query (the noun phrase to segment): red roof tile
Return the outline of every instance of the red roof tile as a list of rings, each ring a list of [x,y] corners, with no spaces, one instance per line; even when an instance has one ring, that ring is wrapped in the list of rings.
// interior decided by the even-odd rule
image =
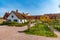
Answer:
[[[7,11],[3,17],[3,19],[7,19],[7,17],[11,14],[9,13]]]

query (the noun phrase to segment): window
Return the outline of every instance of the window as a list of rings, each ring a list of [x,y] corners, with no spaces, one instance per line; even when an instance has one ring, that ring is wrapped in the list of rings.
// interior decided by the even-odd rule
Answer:
[[[15,16],[12,15],[11,17],[13,18]]]
[[[13,21],[17,22],[19,20],[16,19]]]
[[[9,22],[11,22],[10,18],[8,21]]]
[[[23,21],[21,20],[20,20],[21,22]]]

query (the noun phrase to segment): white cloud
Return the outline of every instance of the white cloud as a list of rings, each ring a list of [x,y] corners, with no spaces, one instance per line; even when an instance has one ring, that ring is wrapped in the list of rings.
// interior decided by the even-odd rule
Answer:
[[[4,3],[7,7],[5,8],[5,7],[0,8],[0,15],[2,15],[3,16],[5,12],[9,11],[19,9],[20,12],[28,12],[34,15],[40,15],[40,14],[44,14],[44,13],[60,13],[60,8],[59,8],[59,5],[60,5],[60,0],[50,0],[50,2],[48,2],[48,1],[46,2],[46,1],[42,3],[37,4],[39,7],[37,7],[35,6],[35,8],[34,8],[34,5],[32,5],[33,8],[32,9],[31,8],[27,9],[24,7],[20,3],[17,3],[17,5],[16,4],[12,5],[12,4],[6,4]],[[2,14],[1,14],[2,13]]]
[[[51,13],[60,13],[60,7],[59,9],[60,1],[58,0],[50,0],[50,4],[49,2],[45,2],[40,5],[38,9],[34,10],[33,13],[35,13],[39,15],[39,14],[43,14],[48,13],[46,14]],[[42,4],[42,9],[41,7]]]

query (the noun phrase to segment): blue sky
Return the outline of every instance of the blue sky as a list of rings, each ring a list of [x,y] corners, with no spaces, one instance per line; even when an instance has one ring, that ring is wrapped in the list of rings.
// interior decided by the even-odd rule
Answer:
[[[58,0],[0,0],[0,16],[2,16],[6,13],[4,12],[10,12],[10,11],[18,9],[20,13],[21,12],[30,13],[32,15],[38,15],[51,13],[60,13],[60,8],[58,6],[60,5],[60,1]]]

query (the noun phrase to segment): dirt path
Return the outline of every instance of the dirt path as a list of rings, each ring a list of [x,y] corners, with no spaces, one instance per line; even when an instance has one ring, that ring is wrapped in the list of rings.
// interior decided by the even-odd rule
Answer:
[[[0,26],[0,40],[60,40],[60,32],[55,31],[56,34],[58,34],[58,38],[53,38],[40,36],[33,35],[29,35],[22,32],[18,32],[18,31],[22,31],[28,28],[26,27],[28,26],[22,27],[10,27],[4,26]]]

